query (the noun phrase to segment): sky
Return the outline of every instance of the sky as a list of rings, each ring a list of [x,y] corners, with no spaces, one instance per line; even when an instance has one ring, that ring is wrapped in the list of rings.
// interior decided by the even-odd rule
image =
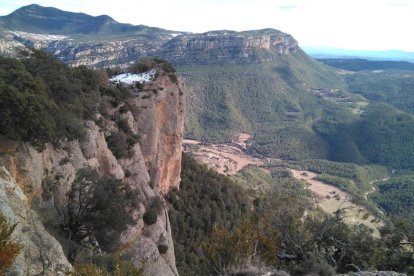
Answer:
[[[223,29],[240,31],[267,28],[274,28],[293,35],[299,42],[300,46],[309,47],[325,47],[358,50],[369,50],[373,51],[392,50],[414,51],[414,37],[411,30],[414,25],[414,0],[149,0],[145,1],[137,0],[0,0],[0,15],[7,15],[19,7],[34,3],[44,6],[55,7],[66,11],[81,12],[96,16],[106,14],[118,21],[124,23],[139,24],[179,31],[200,32]]]

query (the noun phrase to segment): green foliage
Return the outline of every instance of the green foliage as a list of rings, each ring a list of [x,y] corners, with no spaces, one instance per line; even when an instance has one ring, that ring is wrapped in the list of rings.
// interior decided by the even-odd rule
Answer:
[[[133,148],[135,144],[139,142],[140,136],[133,133],[128,124],[127,120],[123,120],[118,120],[117,123],[118,127],[118,131],[111,133],[106,139],[109,148],[117,159],[131,157],[133,153]]]
[[[227,142],[235,139],[241,131],[254,134],[250,150],[254,153],[290,160],[317,159],[327,159],[335,161],[360,164],[379,164],[396,168],[410,168],[414,167],[413,152],[413,134],[414,122],[411,116],[385,105],[373,103],[363,107],[366,103],[364,98],[348,93],[345,82],[331,70],[309,59],[303,53],[299,52],[294,54],[283,56],[271,62],[257,64],[205,65],[181,66],[177,69],[185,78],[190,91],[192,102],[187,111],[186,136],[206,142]],[[412,72],[406,71],[406,76],[401,73],[389,73],[379,74],[380,81],[375,80],[375,73],[361,73],[345,76],[345,78],[358,78],[364,85],[364,93],[351,86],[352,82],[358,87],[357,80],[347,80],[349,90],[366,96],[368,92],[381,94],[385,102],[398,101],[407,110],[412,109],[411,93]],[[365,81],[365,75],[370,79]]]
[[[52,115],[57,111],[57,107],[55,103],[49,99],[44,82],[30,74],[22,63],[17,60],[0,57],[0,115],[2,119],[0,122],[0,135],[4,135],[12,139],[28,141],[32,143],[37,149],[42,149],[44,143],[50,141],[54,138],[55,125],[56,123]]]
[[[117,103],[124,101],[130,97],[132,95],[131,94],[125,86],[120,84],[115,84],[117,85],[113,85],[101,87],[100,88],[101,95],[105,95],[109,96],[115,100],[113,101],[119,102]]]
[[[276,243],[275,241],[276,233],[267,231],[269,227],[264,227],[263,221],[251,220],[245,220],[236,229],[230,230],[224,227],[220,227],[216,225],[213,229],[208,241],[202,243],[203,254],[205,259],[204,262],[204,275],[223,275],[232,274],[233,271],[247,268],[255,261],[261,257],[267,265],[273,265],[275,261],[274,257],[277,253]]]
[[[326,160],[306,160],[298,162],[292,162],[293,165],[298,165],[301,170],[309,170],[322,175],[321,176],[331,184],[335,185],[335,183],[344,188],[345,191],[353,192],[358,191],[369,191],[373,188],[371,183],[385,178],[389,176],[390,172],[386,167],[377,165],[367,165],[363,166],[349,163],[334,162]],[[350,180],[353,182],[348,182]]]
[[[414,80],[414,71],[399,71],[387,70],[385,71],[366,71],[353,74],[347,75],[345,79],[349,89],[352,93],[359,94],[370,100],[370,101],[387,103],[397,108],[409,113],[414,114],[414,98],[412,92],[412,84]]]
[[[152,225],[156,223],[157,219],[157,212],[153,209],[150,208],[149,210],[145,212],[143,216],[143,220],[146,225]]]
[[[239,64],[184,66],[177,67],[178,72],[185,77],[187,85],[192,93],[192,104],[187,107],[186,136],[208,142],[225,142],[235,138],[240,132],[254,133],[252,149],[262,154],[289,159],[318,158],[325,158],[328,153],[326,144],[311,127],[321,116],[333,118],[337,121],[347,121],[353,117],[345,104],[339,103],[324,99],[309,91],[311,88],[342,89],[336,94],[345,95],[349,101],[355,100],[343,90],[344,86],[339,77],[332,71],[310,59],[300,51],[291,55],[283,55],[271,62],[256,64]]]
[[[412,219],[407,219],[404,215],[400,216],[398,215],[392,219],[392,223],[390,223],[381,229],[381,236],[385,249],[382,257],[382,261],[379,265],[379,269],[384,270],[401,271],[410,275],[414,275],[414,256],[413,252],[414,236],[414,223]]]
[[[156,196],[152,198],[148,209],[147,210],[144,214],[143,217],[144,223],[147,225],[153,225],[155,222],[156,224],[158,214],[162,211],[163,207],[163,202],[161,198]]]
[[[93,264],[83,264],[75,267],[75,271],[72,274],[72,276],[109,276],[108,272],[97,266]]]
[[[408,174],[409,175],[393,176],[388,180],[377,185],[377,191],[369,196],[373,200],[389,215],[405,217],[408,221],[412,221],[414,224],[414,215],[412,211],[414,207],[414,175]]]
[[[300,182],[293,180],[288,171],[281,169],[274,171],[269,175],[257,168],[248,167],[232,178],[237,184],[248,187],[254,206],[234,204],[235,211],[246,208],[243,213],[220,222],[220,216],[229,215],[230,206],[221,208],[212,216],[212,207],[222,195],[222,189],[213,189],[217,184],[220,188],[226,182],[232,185],[227,177],[217,175],[184,155],[181,190],[169,192],[168,199],[174,208],[170,210],[170,217],[178,268],[182,275],[221,275],[235,273],[249,267],[260,265],[284,270],[294,275],[307,275],[311,273],[318,275],[331,275],[337,273],[346,273],[359,270],[391,270],[406,273],[413,273],[413,255],[410,249],[414,236],[413,224],[405,220],[397,220],[381,229],[381,238],[374,238],[370,229],[363,225],[348,225],[343,222],[344,212],[339,210],[330,216],[315,208],[314,201],[305,190]],[[350,185],[349,178],[355,182],[375,180],[387,173],[386,168],[379,166],[361,166],[316,160],[308,160],[304,165],[325,172],[324,177],[338,183]],[[225,196],[225,205],[237,193],[233,192]],[[247,192],[235,188],[243,199]],[[404,187],[396,186],[395,191],[401,188],[403,193],[409,194]],[[336,172],[343,176],[327,175],[326,172]]]
[[[165,254],[168,250],[168,245],[163,244],[159,244],[161,245],[158,245],[158,250],[160,253],[161,254]]]
[[[274,170],[270,173],[266,172],[260,168],[253,166],[247,166],[235,175],[230,177],[233,181],[242,187],[248,192],[250,196],[255,197],[257,202],[261,198],[262,198],[268,193],[274,190],[278,190],[282,192],[289,193],[295,192],[296,193],[305,196],[309,195],[304,188],[303,182],[299,181],[292,177],[290,172],[286,169]]]
[[[137,268],[133,263],[126,261],[116,260],[112,258],[114,261],[113,268],[108,269],[104,266],[99,265],[101,264],[87,263],[81,264],[75,266],[75,270],[70,274],[73,276],[107,276],[111,275],[116,276],[144,276],[144,266]]]
[[[241,218],[249,212],[249,204],[247,195],[235,184],[228,178],[208,169],[204,166],[199,165],[192,159],[183,154],[180,190],[172,190],[168,195],[168,200],[172,205],[169,214],[172,230],[177,267],[181,275],[196,275],[202,273],[201,269],[203,262],[200,252],[202,242],[207,241],[209,236],[215,225],[229,227],[230,230],[240,224]]]
[[[322,174],[318,176],[318,180],[319,180],[325,183],[335,186],[344,191],[356,191],[356,187],[354,182],[353,181],[349,179],[336,176],[334,176],[327,174]]]
[[[320,61],[330,66],[341,69],[352,71],[370,71],[375,70],[375,72],[362,72],[369,75],[373,73],[377,75],[379,74],[383,74],[382,70],[387,70],[388,73],[391,70],[407,70],[400,73],[410,73],[406,71],[414,71],[414,65],[412,62],[402,61],[369,60],[348,58],[344,59],[336,58],[331,59],[317,59]],[[356,74],[350,74],[353,78]]]
[[[15,259],[22,249],[21,245],[13,241],[11,236],[15,230],[16,224],[13,225],[8,222],[4,215],[0,213],[0,272],[3,276],[7,270],[12,266]]]
[[[46,142],[56,142],[62,139],[70,140],[82,138],[84,133],[83,119],[89,118],[96,110],[98,99],[98,87],[97,78],[93,71],[89,70],[84,67],[70,68],[48,54],[33,49],[33,53],[20,60],[0,57],[0,115],[2,119],[0,126],[0,134],[12,139],[27,141],[33,144],[40,151]]]
[[[414,116],[404,113],[384,104],[371,104],[369,109],[355,126],[354,131],[354,138],[361,152],[369,163],[381,164],[395,168],[414,168],[414,140],[411,138],[414,137]]]
[[[78,242],[83,238],[82,229],[85,229],[95,237],[102,249],[110,252],[116,249],[119,244],[120,233],[133,223],[132,215],[126,210],[136,207],[138,203],[138,195],[136,191],[132,190],[120,180],[104,176],[100,176],[94,171],[88,168],[78,170],[76,178],[68,194],[67,219],[65,223],[70,231],[74,240]]]
[[[138,62],[132,65],[128,68],[128,71],[134,73],[141,73],[146,72],[152,69],[157,69],[161,70],[166,73],[175,73],[176,71],[175,69],[170,62],[160,58],[143,58]]]
[[[82,137],[83,133],[83,125],[81,119],[87,119],[97,110],[98,96],[98,81],[94,72],[83,66],[71,68],[59,61],[49,54],[37,50],[33,50],[29,57],[23,60],[24,65],[32,75],[43,80],[46,86],[49,98],[55,102],[59,108],[58,112],[54,116],[56,119],[56,135],[58,139],[66,138],[70,140]]]

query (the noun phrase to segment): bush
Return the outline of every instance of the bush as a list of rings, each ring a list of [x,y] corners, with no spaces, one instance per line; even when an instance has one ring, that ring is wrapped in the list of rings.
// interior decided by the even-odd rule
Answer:
[[[156,210],[152,209],[149,209],[149,210],[145,212],[143,216],[143,220],[146,225],[152,225],[156,223],[157,219],[157,214]]]
[[[0,123],[0,134],[12,139],[29,142],[40,151],[47,142],[56,142],[63,139],[71,140],[83,138],[84,132],[83,119],[89,119],[96,111],[98,99],[98,77],[93,71],[83,67],[71,68],[49,55],[34,49],[26,58],[20,60],[0,57],[0,115],[2,119]]]
[[[4,216],[4,215],[0,213],[0,274],[3,275],[5,274],[6,270],[12,266],[15,259],[22,249],[21,245],[12,241],[11,236],[17,224],[11,225]]]
[[[163,207],[163,202],[161,198],[157,196],[151,199],[151,202],[149,207],[147,211],[144,213],[143,218],[145,224],[147,225],[151,225],[157,222],[157,215],[160,213]]]
[[[77,243],[84,238],[83,234],[78,236],[82,229],[86,229],[90,235],[94,236],[103,250],[110,252],[116,249],[119,244],[121,232],[134,223],[133,217],[127,210],[136,208],[138,201],[138,193],[120,180],[105,176],[99,176],[97,172],[89,168],[85,168],[78,171],[74,182],[68,194],[67,218],[65,222],[67,227],[70,229],[71,235]]]
[[[159,246],[158,244],[158,250],[160,254],[165,254],[168,250],[168,245],[164,244],[160,244]]]

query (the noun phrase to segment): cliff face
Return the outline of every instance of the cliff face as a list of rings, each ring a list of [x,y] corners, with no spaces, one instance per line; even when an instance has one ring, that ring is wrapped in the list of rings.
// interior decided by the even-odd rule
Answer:
[[[197,64],[210,64],[227,62],[234,63],[255,63],[274,60],[280,55],[285,55],[294,52],[298,49],[298,43],[292,36],[273,29],[241,32],[225,31],[217,31],[200,34],[182,34],[173,38],[173,34],[160,36],[155,39],[137,35],[107,40],[90,37],[86,40],[80,40],[74,39],[69,36],[47,35],[22,32],[13,32],[12,35],[15,41],[21,44],[50,52],[61,59],[73,65],[85,65],[99,67],[114,65],[125,65],[144,56],[154,56],[161,57],[170,61],[177,65],[196,63]]]
[[[298,48],[298,43],[292,36],[273,29],[240,32],[226,31],[219,31],[209,32],[202,34],[187,35],[179,36],[169,41],[163,45],[161,56],[172,61],[176,64],[187,64],[191,62],[198,64],[231,63],[255,63],[274,60],[280,55],[286,55],[296,51]]]
[[[0,54],[12,54],[14,49],[20,49],[24,47],[32,47],[50,52],[60,59],[72,65],[83,65],[95,67],[119,66],[126,66],[142,57],[150,56],[164,58],[176,65],[201,64],[241,63],[258,63],[277,59],[281,55],[287,55],[298,50],[298,42],[291,35],[272,29],[267,29],[241,32],[229,31],[215,31],[198,34],[172,31],[140,25],[136,26],[117,22],[108,16],[95,17],[84,14],[67,12],[52,8],[47,8],[36,5],[31,5],[22,8],[9,15],[0,17],[0,28],[4,29],[0,34]]]
[[[109,104],[111,98],[104,98],[103,102],[107,101],[105,115],[97,114],[96,122],[85,121],[87,131],[85,140],[62,143],[59,148],[48,144],[42,152],[38,152],[28,144],[2,140],[0,150],[4,167],[0,169],[0,208],[12,222],[20,222],[15,235],[24,246],[23,252],[18,257],[14,269],[19,275],[31,275],[41,273],[53,275],[59,271],[64,271],[72,269],[61,247],[55,238],[48,233],[44,226],[49,230],[59,226],[60,215],[64,212],[67,202],[67,194],[78,170],[83,167],[89,166],[97,170],[100,174],[122,179],[132,188],[139,192],[139,207],[134,211],[135,223],[122,234],[122,251],[130,256],[138,267],[144,263],[147,275],[177,275],[175,260],[167,209],[163,206],[155,224],[149,226],[144,224],[142,217],[153,198],[162,196],[174,187],[178,187],[180,180],[181,146],[183,131],[184,109],[184,94],[181,82],[172,80],[168,75],[161,72],[153,82],[146,84],[143,91],[138,93],[131,88],[132,97],[128,102],[128,112],[119,112],[122,106],[114,107]],[[108,147],[107,137],[115,131],[119,131],[115,120],[122,120],[128,123],[132,133],[140,137],[127,156],[116,158]],[[160,254],[157,246],[161,244],[168,245],[166,254]]]

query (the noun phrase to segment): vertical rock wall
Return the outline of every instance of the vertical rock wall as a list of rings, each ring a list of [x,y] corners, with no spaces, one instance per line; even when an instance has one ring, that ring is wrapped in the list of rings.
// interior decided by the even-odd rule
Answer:
[[[33,275],[41,273],[52,275],[71,268],[60,245],[55,238],[46,231],[43,225],[48,208],[55,208],[59,214],[65,211],[66,195],[79,169],[86,166],[94,168],[101,174],[123,179],[129,186],[139,191],[139,208],[134,210],[135,224],[122,234],[122,251],[130,256],[133,262],[138,266],[144,265],[148,275],[178,275],[175,265],[174,251],[167,210],[165,203],[158,215],[157,222],[152,225],[145,225],[142,216],[156,197],[162,198],[170,189],[180,186],[181,156],[185,102],[182,84],[175,77],[161,72],[154,81],[146,85],[144,91],[131,91],[133,96],[126,104],[131,111],[121,114],[118,107],[109,109],[109,118],[102,118],[103,123],[99,127],[92,121],[85,121],[87,133],[85,140],[66,143],[57,148],[47,145],[44,151],[38,152],[27,144],[2,139],[0,143],[0,153],[3,158],[4,172],[0,176],[0,208],[12,222],[20,222],[15,234],[23,239],[24,249],[17,259],[13,271],[20,275]],[[116,117],[126,120],[133,133],[140,137],[139,142],[135,144],[129,156],[117,159],[108,147],[105,137],[118,128],[112,119]],[[5,191],[12,185],[16,193],[14,202],[9,201],[10,195]],[[29,244],[35,240],[34,233],[41,231],[41,238],[37,239],[37,251]],[[160,244],[169,246],[167,252],[162,255],[157,248]],[[35,260],[32,255],[41,256],[46,253],[41,261]],[[39,252],[40,248],[48,249],[50,253]],[[31,209],[37,205],[37,213]],[[58,217],[52,222],[59,224]]]

